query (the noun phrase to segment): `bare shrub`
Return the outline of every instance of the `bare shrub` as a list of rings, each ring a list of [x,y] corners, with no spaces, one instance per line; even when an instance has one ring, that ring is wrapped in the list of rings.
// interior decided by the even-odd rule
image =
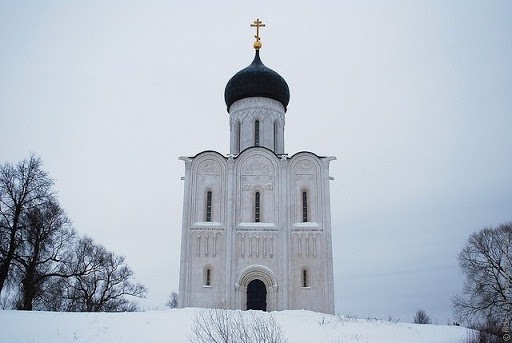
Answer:
[[[193,343],[284,343],[287,341],[280,326],[275,319],[272,314],[255,312],[243,312],[239,310],[227,310],[220,308],[211,308],[198,311],[193,321],[192,333],[189,337],[189,341]]]
[[[251,342],[277,343],[286,342],[283,331],[273,315],[271,314],[255,312],[251,312],[251,319],[249,324],[250,332],[252,338]]]
[[[176,292],[172,291],[165,305],[170,308],[173,309],[178,308],[178,295]]]
[[[418,309],[415,315],[414,319],[414,323],[417,324],[431,324],[432,322],[430,318],[423,309]]]
[[[193,322],[192,332],[192,336],[189,340],[192,342],[205,343],[209,342],[216,343],[220,343],[239,342],[232,337],[235,336],[233,329],[238,329],[234,325],[234,320],[226,310],[215,308],[211,308],[206,310],[201,310],[197,312]]]

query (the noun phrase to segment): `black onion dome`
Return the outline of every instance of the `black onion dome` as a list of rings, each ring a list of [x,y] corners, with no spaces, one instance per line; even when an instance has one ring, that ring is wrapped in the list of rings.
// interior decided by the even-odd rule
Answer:
[[[263,64],[259,56],[259,50],[256,50],[255,58],[251,64],[234,75],[227,83],[224,96],[228,112],[231,105],[236,101],[244,98],[253,97],[267,97],[281,102],[286,110],[290,97],[289,88],[285,80],[278,73],[267,67]]]

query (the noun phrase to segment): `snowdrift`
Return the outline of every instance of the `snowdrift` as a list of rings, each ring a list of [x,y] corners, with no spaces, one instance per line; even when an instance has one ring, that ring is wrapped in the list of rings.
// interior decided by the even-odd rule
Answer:
[[[75,342],[86,343],[181,343],[189,342],[193,321],[197,312],[205,309],[188,308],[170,310],[126,313],[64,313],[46,312],[0,311],[0,343],[70,343]],[[441,325],[419,325],[407,323],[398,323],[382,320],[357,319],[348,317],[328,315],[307,311],[281,311],[272,313],[283,330],[289,343],[302,342],[350,343],[354,342],[383,343],[453,343],[462,342],[467,335],[468,329],[462,327]]]

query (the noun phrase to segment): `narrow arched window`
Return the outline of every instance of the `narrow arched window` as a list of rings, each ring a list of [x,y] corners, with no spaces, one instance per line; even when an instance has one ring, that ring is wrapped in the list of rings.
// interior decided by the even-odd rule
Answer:
[[[255,201],[254,216],[255,222],[260,222],[260,209],[261,205],[260,200],[260,192],[256,192],[255,195]]]
[[[306,269],[303,269],[302,274],[302,287],[309,287],[308,284],[308,277],[307,273],[308,274]]]
[[[254,144],[255,146],[259,146],[260,142],[260,124],[259,120],[256,120],[254,126]]]
[[[302,221],[304,222],[308,222],[308,196],[307,191],[302,191]]]
[[[204,285],[207,286],[211,286],[211,269],[209,268],[208,267],[205,271],[205,280]]]
[[[241,127],[240,122],[237,122],[236,126],[237,126],[236,130],[237,130],[236,134],[237,136],[236,141],[237,149],[237,153],[239,153],[241,149],[241,136],[240,138],[241,131]]]
[[[274,122],[274,152],[278,153],[277,152],[278,140],[278,131],[277,122]]]
[[[206,222],[211,222],[212,218],[212,191],[208,191],[207,193],[206,200]]]

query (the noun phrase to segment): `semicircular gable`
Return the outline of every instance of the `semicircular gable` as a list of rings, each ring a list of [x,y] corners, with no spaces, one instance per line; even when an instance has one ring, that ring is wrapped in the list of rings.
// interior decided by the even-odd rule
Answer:
[[[268,175],[273,174],[278,171],[278,158],[272,151],[260,149],[256,149],[248,152],[247,149],[244,154],[236,159],[237,171],[238,171],[244,174],[259,175]]]
[[[290,169],[291,173],[296,174],[319,174],[321,167],[320,162],[320,158],[316,155],[312,153],[306,152],[301,152],[303,153],[296,154],[291,158],[290,163]]]
[[[225,170],[226,163],[226,159],[221,155],[216,152],[211,152],[203,152],[195,157],[192,163],[192,169],[199,174],[224,174]]]

